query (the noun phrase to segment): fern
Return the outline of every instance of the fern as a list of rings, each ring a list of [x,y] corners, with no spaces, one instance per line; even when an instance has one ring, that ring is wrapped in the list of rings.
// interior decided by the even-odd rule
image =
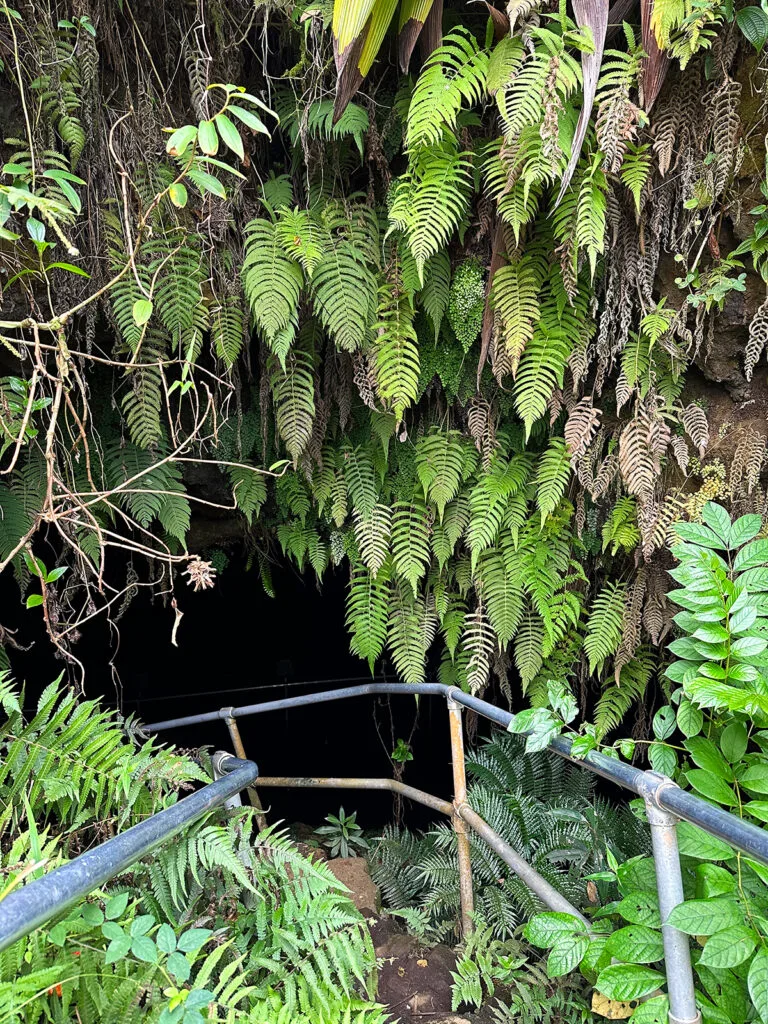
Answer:
[[[534,261],[524,257],[500,268],[494,275],[490,303],[500,317],[503,342],[512,374],[515,375],[525,348],[532,336],[539,318],[539,306],[538,295],[542,284]]]
[[[621,168],[620,176],[623,183],[632,194],[635,204],[636,210],[639,216],[641,205],[640,201],[643,188],[648,179],[651,168],[650,144],[628,146]]]
[[[387,620],[390,596],[389,587],[389,571],[386,563],[379,568],[375,577],[367,570],[362,567],[352,568],[347,606],[346,623],[351,634],[350,647],[353,653],[367,661],[372,673],[376,661],[383,651],[387,636]]]
[[[392,553],[394,570],[398,576],[409,583],[415,596],[418,582],[424,577],[430,559],[429,546],[429,535],[425,503],[415,495],[411,501],[396,502],[393,508],[392,527]]]
[[[623,666],[617,681],[611,680],[604,690],[595,707],[595,725],[597,737],[600,741],[609,733],[620,726],[633,705],[642,701],[649,683],[653,666],[652,658],[647,648],[642,648],[636,653],[636,657]]]
[[[308,278],[311,277],[317,265],[328,250],[332,242],[325,226],[321,224],[312,211],[295,208],[294,210],[286,209],[281,210],[277,226],[277,235],[281,244],[291,258],[297,260],[301,265]]]
[[[387,641],[398,675],[407,683],[424,682],[426,653],[429,639],[424,633],[422,615],[423,605],[415,596],[410,587],[399,583],[394,586],[389,604],[389,615]]]
[[[374,579],[386,561],[389,550],[389,543],[391,531],[392,511],[388,505],[376,504],[367,516],[356,509],[353,516],[355,537],[363,564],[369,571]]]
[[[404,233],[417,267],[421,281],[427,260],[447,244],[465,214],[471,185],[471,164],[467,154],[458,152],[454,143],[445,143],[421,149],[413,157],[406,172],[396,183],[390,211],[390,222]]]
[[[424,268],[424,282],[418,296],[418,300],[429,318],[433,326],[435,341],[438,339],[443,318],[448,307],[451,275],[450,262],[446,253],[438,252],[427,261]]]
[[[464,446],[461,439],[461,435],[454,431],[445,432],[434,429],[430,434],[420,440],[416,447],[416,471],[424,492],[424,497],[436,505],[440,521],[442,521],[446,505],[457,495],[464,472]]]
[[[419,76],[411,101],[408,113],[406,143],[409,150],[440,142],[445,128],[455,130],[459,111],[463,104],[472,105],[480,100],[485,90],[488,61],[487,53],[480,49],[473,35],[463,28],[456,28],[444,37],[442,45],[431,54]]]
[[[626,587],[623,583],[608,581],[593,602],[588,621],[584,643],[584,648],[589,660],[589,671],[593,672],[601,669],[606,659],[616,652],[621,641]]]
[[[546,411],[549,398],[555,387],[561,386],[566,363],[574,342],[558,327],[551,327],[540,324],[529,341],[520,362],[513,390],[516,410],[524,422],[527,437],[536,421],[542,417]]]
[[[286,360],[285,369],[281,368],[276,358],[272,356],[272,367],[270,382],[275,404],[275,417],[277,429],[295,465],[308,444],[312,431],[315,415],[313,358],[310,354],[299,349],[294,349]]]
[[[467,754],[467,770],[470,780],[468,802],[499,834],[577,907],[585,902],[584,877],[607,866],[602,837],[612,835],[612,852],[621,859],[649,851],[649,836],[627,807],[615,808],[592,795],[593,777],[543,752],[528,755],[520,738],[499,732]],[[372,852],[371,867],[374,880],[380,885],[385,902],[396,907],[411,906],[423,912],[423,925],[449,936],[459,917],[458,875],[455,834],[450,825],[440,822],[423,837],[390,826]],[[508,940],[520,921],[539,908],[536,901],[525,887],[481,840],[470,834],[475,906],[490,929],[489,936],[496,941]]]
[[[570,456],[564,440],[557,438],[552,438],[546,451],[539,460],[536,478],[536,503],[541,515],[541,521],[542,527],[547,518],[558,506],[564,494],[570,475]]]
[[[418,397],[419,361],[417,338],[413,325],[413,313],[410,303],[404,295],[400,295],[389,285],[383,285],[379,292],[379,304],[375,332],[376,387],[381,400],[390,408],[399,423],[405,409]]]
[[[225,297],[214,305],[211,311],[211,337],[216,355],[225,365],[227,369],[231,369],[237,361],[243,346],[244,338],[244,326],[241,302],[238,296],[230,295]]]
[[[267,494],[264,476],[258,472],[241,467],[236,466],[227,468],[235,502],[245,516],[250,526],[254,517],[266,500]]]
[[[268,343],[273,344],[279,332],[291,330],[294,324],[304,277],[300,266],[286,255],[282,247],[277,224],[265,220],[255,219],[246,226],[244,238],[245,254],[242,270],[244,290],[256,326],[264,335]]]
[[[310,282],[315,312],[340,350],[353,351],[362,346],[366,339],[375,306],[375,283],[364,253],[351,242],[339,239],[334,243],[315,268]]]

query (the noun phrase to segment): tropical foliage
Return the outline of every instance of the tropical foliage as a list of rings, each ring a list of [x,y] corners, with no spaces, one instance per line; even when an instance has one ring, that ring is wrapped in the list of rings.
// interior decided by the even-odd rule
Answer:
[[[0,953],[0,1002],[3,1021],[27,1024],[51,1020],[103,1024],[150,1021],[160,1024],[198,1024],[207,1019],[251,1021],[255,1024],[338,1024],[383,1024],[389,1018],[373,1003],[375,958],[366,923],[327,866],[304,859],[282,833],[273,827],[255,834],[253,809],[240,807],[231,812],[210,814],[152,857],[137,864],[72,909]],[[150,741],[136,745],[113,716],[93,702],[77,702],[55,683],[45,690],[29,722],[22,716],[23,693],[5,677],[0,678],[0,701],[4,714],[0,735],[0,818],[2,887],[0,898],[97,842],[173,802],[194,783],[211,781],[207,772],[188,757]]]
[[[525,753],[523,740],[501,732],[468,754],[467,768],[471,781],[467,802],[492,828],[575,906],[589,906],[598,896],[598,888],[587,885],[587,878],[608,868],[609,858],[622,860],[649,851],[647,828],[625,808],[617,808],[595,793],[592,776],[543,752]],[[409,906],[415,910],[403,916],[411,929],[423,928],[432,938],[458,934],[459,886],[455,833],[449,824],[439,824],[423,836],[389,825],[370,857],[373,878],[380,887],[385,903],[398,911]],[[510,939],[520,924],[542,906],[521,880],[474,833],[470,835],[476,910],[490,939],[500,944]],[[604,887],[601,894],[607,899],[611,889]]]
[[[313,7],[210,2],[198,16],[180,6],[168,25],[160,8],[148,8],[140,33],[131,6],[98,4],[76,13],[51,0],[34,15],[3,6],[3,83],[12,109],[0,193],[4,285],[0,568],[14,571],[25,598],[76,677],[79,626],[100,614],[115,619],[143,585],[214,587],[223,552],[191,548],[195,513],[211,505],[240,520],[244,546],[271,594],[270,564],[278,554],[319,578],[341,566],[350,579],[346,615],[352,650],[371,665],[388,656],[401,679],[416,682],[438,664],[440,678],[479,693],[495,678],[509,697],[516,678],[535,705],[546,704],[548,679],[580,684],[581,703],[603,737],[642,702],[658,671],[652,649],[671,627],[662,572],[665,540],[674,522],[698,517],[701,496],[727,495],[742,509],[759,506],[763,435],[739,429],[728,470],[716,454],[705,407],[684,394],[686,367],[710,340],[723,303],[746,287],[739,254],[761,271],[761,220],[737,252],[720,257],[718,235],[730,216],[747,131],[737,72],[765,19],[760,9],[712,4],[689,15],[671,4],[643,4],[639,34],[631,10],[621,32],[582,18],[581,7],[495,9],[420,3],[358,2]],[[757,311],[744,364],[747,377],[761,359],[765,313]],[[675,295],[661,294],[656,279],[668,251],[680,264]],[[125,586],[109,571],[117,549],[134,555]],[[389,22],[399,34],[400,75],[386,59]],[[411,58],[417,41],[423,51],[420,71]]]
[[[768,541],[761,537],[761,516],[747,514],[733,521],[722,506],[709,502],[703,509],[702,522],[679,524],[673,553],[678,563],[670,574],[680,586],[669,593],[670,600],[681,609],[674,618],[681,635],[668,646],[674,658],[665,671],[668,702],[655,713],[649,755],[652,766],[717,806],[761,825],[767,820],[768,764],[763,737],[768,711],[765,701],[768,632],[764,594],[768,592]],[[763,1021],[768,1016],[765,914],[768,907],[768,877],[764,867],[693,825],[682,821],[677,827],[686,900],[673,909],[666,921],[695,940],[692,947],[697,1002],[705,1021],[742,1023],[754,1013]],[[653,859],[639,856],[623,862],[609,854],[610,868],[602,877],[615,880],[621,899],[599,908],[591,936],[575,918],[550,912],[535,917],[525,929],[531,942],[548,950],[547,971],[556,978],[578,966],[600,995],[614,1002],[640,1002],[631,1019],[646,1022],[664,1020],[670,1008],[664,988],[662,931]]]

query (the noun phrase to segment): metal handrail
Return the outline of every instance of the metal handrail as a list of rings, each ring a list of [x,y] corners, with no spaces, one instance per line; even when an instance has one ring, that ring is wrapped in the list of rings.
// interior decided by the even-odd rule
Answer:
[[[768,867],[768,831],[751,824],[691,793],[683,790],[671,780],[655,772],[641,770],[616,758],[594,751],[581,758],[574,758],[571,752],[572,742],[565,737],[558,737],[549,744],[550,751],[638,795],[680,818],[698,826]],[[147,733],[157,732],[188,725],[235,719],[268,712],[367,695],[402,694],[439,695],[455,702],[506,728],[513,717],[511,713],[453,687],[438,683],[408,684],[372,683],[236,707],[160,721],[142,727]]]
[[[186,826],[213,808],[229,802],[258,777],[258,767],[253,761],[238,759],[220,751],[214,757],[214,774],[220,777],[170,807],[151,816],[98,846],[11,893],[0,902],[0,952],[112,878],[177,834]]]
[[[642,797],[651,831],[664,947],[664,958],[670,1008],[670,1024],[700,1024],[701,1015],[697,1007],[688,935],[666,923],[672,910],[684,900],[682,876],[676,826],[680,819],[695,825],[764,865],[768,865],[768,832],[680,788],[672,779],[653,771],[643,771],[617,758],[593,750],[582,758],[573,757],[571,740],[561,735],[549,743],[547,750]],[[514,717],[511,713],[453,687],[438,683],[408,684],[370,683],[165,720],[144,727],[148,733],[224,719],[237,752],[244,756],[236,719],[253,715],[367,695],[435,695],[447,698],[450,719],[454,790],[452,816],[457,838],[463,931],[471,929],[473,897],[466,825],[470,825],[550,908],[561,911],[564,898],[554,890],[548,893],[540,885],[549,885],[467,805],[461,712],[464,707],[505,728]],[[442,811],[444,801],[390,780],[281,778],[261,779],[259,785],[320,786],[391,789]],[[570,912],[582,916],[565,901]],[[256,795],[251,798],[260,809]]]

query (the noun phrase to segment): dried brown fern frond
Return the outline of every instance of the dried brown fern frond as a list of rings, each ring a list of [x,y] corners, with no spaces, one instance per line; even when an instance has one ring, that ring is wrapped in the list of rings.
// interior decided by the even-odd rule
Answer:
[[[639,408],[635,416],[622,429],[619,440],[619,460],[622,477],[629,493],[643,498],[652,495],[656,481],[661,471],[661,458],[665,451],[670,439],[670,429],[660,414],[654,399],[643,403]]]
[[[758,484],[766,454],[766,436],[759,430],[753,427],[745,427],[737,443],[731,463],[729,475],[729,488],[732,495],[737,495],[744,490],[747,495],[751,494]]]
[[[622,623],[622,639],[615,657],[615,683],[620,686],[620,676],[622,668],[632,659],[640,643],[642,620],[646,589],[647,570],[645,566],[640,566],[633,581],[627,591],[625,598],[624,616]]]
[[[586,450],[594,438],[599,426],[601,413],[599,409],[595,408],[591,397],[586,396],[571,410],[563,432],[572,461],[572,465]]]
[[[698,449],[699,457],[703,458],[709,443],[710,438],[709,425],[705,411],[701,406],[695,403],[690,403],[684,410],[682,416],[682,424],[689,438]]]
[[[744,366],[744,374],[747,381],[751,381],[754,370],[768,344],[768,297],[760,306],[753,317],[749,325],[749,332],[748,341],[745,349]]]

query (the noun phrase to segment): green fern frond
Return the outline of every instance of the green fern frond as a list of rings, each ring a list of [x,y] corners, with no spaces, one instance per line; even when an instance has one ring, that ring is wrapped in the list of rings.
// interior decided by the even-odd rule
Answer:
[[[291,329],[295,322],[300,294],[304,280],[301,266],[286,255],[281,242],[277,224],[256,218],[246,226],[244,239],[245,251],[242,274],[245,293],[255,324],[269,342],[273,342],[279,332]]]
[[[489,57],[479,46],[473,35],[464,28],[458,27],[444,37],[442,45],[435,50],[426,62],[417,81],[408,112],[406,143],[409,150],[441,142],[444,129],[456,130],[457,116],[463,104],[472,105],[479,102],[485,91]]]
[[[410,303],[405,295],[399,295],[392,286],[385,284],[379,289],[379,303],[376,322],[374,329],[375,345],[376,387],[380,398],[394,414],[398,423],[405,409],[418,399],[419,366],[418,341],[413,324],[413,311]]]
[[[588,621],[584,644],[584,648],[589,660],[589,672],[601,669],[606,659],[616,652],[621,642],[626,590],[626,585],[620,582],[608,581],[593,602]]]

